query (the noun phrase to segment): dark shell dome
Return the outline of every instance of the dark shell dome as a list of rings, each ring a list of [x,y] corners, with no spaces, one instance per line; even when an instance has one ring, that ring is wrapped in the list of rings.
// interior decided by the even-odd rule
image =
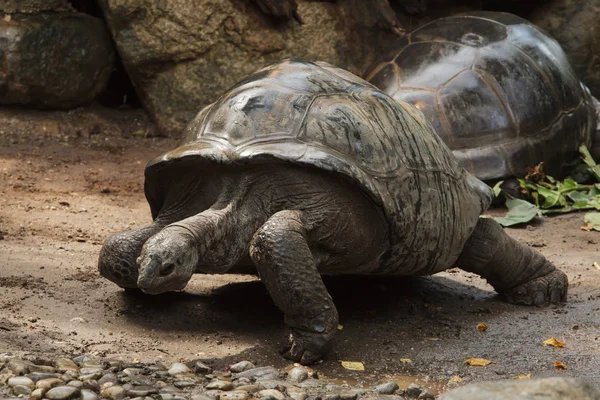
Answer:
[[[595,118],[591,95],[575,75],[560,45],[541,30],[524,19],[507,13],[489,12],[476,12],[437,19],[417,29],[400,39],[367,70],[365,78],[395,99],[409,102],[422,111],[446,144],[450,147],[462,166],[483,180],[524,175],[527,167],[544,161],[548,172],[560,176],[566,167],[579,159],[578,148],[580,144],[590,145],[595,127]]]
[[[184,162],[195,167],[183,169],[203,179],[203,164],[208,163],[242,167],[252,163],[291,163],[344,175],[362,187],[382,209],[388,222],[392,247],[388,259],[389,265],[395,263],[409,274],[418,271],[425,274],[444,269],[455,261],[477,221],[479,214],[490,205],[491,189],[461,168],[420,111],[408,104],[396,101],[359,77],[325,63],[312,63],[299,60],[285,60],[258,71],[223,95],[213,104],[203,109],[187,127],[179,147],[151,161],[146,168],[145,192],[154,214],[161,208],[169,188],[169,174],[163,171]],[[477,207],[461,206],[465,201]]]

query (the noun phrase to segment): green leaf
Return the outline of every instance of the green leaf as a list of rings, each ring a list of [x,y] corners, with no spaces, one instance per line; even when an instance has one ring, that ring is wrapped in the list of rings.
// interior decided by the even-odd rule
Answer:
[[[498,217],[494,218],[497,222],[506,227],[520,224],[528,222],[541,215],[541,211],[534,205],[524,200],[518,199],[510,199],[506,201],[506,205],[509,209],[507,214],[503,217]]]
[[[589,212],[584,215],[584,221],[589,228],[598,231],[600,231],[600,212]]]
[[[543,196],[545,200],[541,207],[541,208],[546,209],[551,208],[558,204],[561,196],[560,192],[550,190],[538,185],[537,187],[537,191],[539,195]]]
[[[583,143],[579,148],[580,153],[582,154],[584,163],[588,166],[590,171],[595,177],[598,182],[600,182],[600,165],[597,165],[597,164],[592,157],[587,148]]]
[[[563,182],[563,189],[566,190],[573,190],[577,188],[579,186],[577,182],[570,178],[566,178]]]
[[[499,197],[502,191],[501,187],[500,189],[501,184],[505,181],[499,181],[494,185],[493,190],[495,197]]]
[[[599,200],[592,196],[586,195],[585,193],[578,191],[570,191],[567,195],[573,202],[573,209],[584,209],[595,208]]]

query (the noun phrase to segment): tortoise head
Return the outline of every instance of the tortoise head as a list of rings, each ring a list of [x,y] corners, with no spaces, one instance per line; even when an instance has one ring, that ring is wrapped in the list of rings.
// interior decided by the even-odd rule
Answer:
[[[170,291],[182,290],[187,284],[195,271],[199,256],[195,241],[191,236],[181,229],[166,228],[149,239],[144,245],[137,261],[139,267],[137,285],[146,294],[158,294]]]

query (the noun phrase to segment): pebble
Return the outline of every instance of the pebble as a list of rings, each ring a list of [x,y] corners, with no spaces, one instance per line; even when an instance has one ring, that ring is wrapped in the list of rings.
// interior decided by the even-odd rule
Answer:
[[[58,371],[63,372],[72,371],[77,372],[79,371],[79,367],[71,360],[66,358],[60,358],[55,361],[55,365]]]
[[[215,380],[211,382],[206,386],[206,389],[214,389],[226,391],[232,390],[234,387],[233,383],[228,381],[219,380]]]
[[[223,393],[219,396],[219,400],[246,400],[250,397],[248,392],[243,390],[235,390]]]
[[[195,373],[204,375],[212,373],[212,368],[201,361],[200,360],[196,360],[192,362],[192,369],[193,369]]]
[[[396,382],[392,381],[391,382],[387,382],[379,385],[373,388],[373,391],[380,394],[394,394],[399,388],[398,384]]]
[[[45,393],[45,397],[50,400],[61,400],[76,399],[80,398],[81,393],[79,389],[71,386],[59,386],[51,389]]]
[[[30,387],[22,385],[15,385],[17,386],[13,386],[12,389],[13,393],[18,396],[24,396],[29,395],[32,391],[32,389]]]
[[[83,388],[83,382],[79,380],[72,380],[67,383],[68,386],[72,386],[81,389]]]
[[[191,396],[190,400],[212,400],[215,398],[206,395],[204,394],[197,394]]]
[[[113,373],[108,373],[101,377],[98,381],[98,384],[101,388],[105,383],[109,382],[116,383],[117,381],[117,376]]]
[[[191,371],[185,364],[181,363],[173,363],[167,372],[171,375],[174,376],[178,374],[187,373],[191,372]]]
[[[285,396],[280,391],[273,389],[264,389],[266,390],[259,391],[256,396],[257,397],[263,400],[285,400]]]
[[[29,368],[29,372],[32,373],[52,373],[57,372],[55,368],[51,366],[41,365],[30,365]]]
[[[93,367],[85,366],[87,367],[83,367],[79,370],[79,374],[82,375],[97,374],[101,374],[103,373],[103,369],[100,367]]]
[[[60,376],[58,375],[53,373],[37,372],[33,372],[27,375],[32,381],[37,383],[39,380],[53,378],[57,378]]]
[[[30,378],[22,376],[17,376],[19,377],[15,377],[9,378],[7,383],[9,387],[19,386],[23,386],[27,387],[32,390],[35,388],[35,384]]]
[[[99,400],[99,398],[97,394],[91,390],[87,389],[82,389],[81,392],[81,400]]]
[[[293,381],[298,383],[302,382],[308,378],[309,374],[306,368],[298,367],[294,367],[288,374],[289,378]]]
[[[101,393],[102,397],[104,397],[113,400],[120,400],[124,398],[125,398],[126,392],[124,388],[120,386],[114,385],[107,386],[108,386],[102,388]]]
[[[271,366],[267,366],[265,367],[260,367],[251,369],[238,373],[234,375],[234,379],[243,378],[253,379],[257,381],[261,380],[272,379],[278,379],[281,374],[278,370]]]
[[[141,386],[136,386],[131,388],[127,388],[126,391],[128,396],[143,397],[147,396],[151,394],[157,394],[159,390],[149,385],[139,385]]]
[[[194,379],[190,377],[185,377],[187,378],[179,379],[174,382],[174,386],[181,389],[182,388],[191,387],[196,386],[198,382]]]
[[[219,398],[218,397],[224,392],[221,390],[214,389],[210,390],[206,390],[203,394],[207,397],[214,400]]]
[[[14,358],[16,359],[11,359],[7,364],[6,366],[13,374],[18,376],[25,375],[29,372],[29,366],[30,364],[22,360],[18,359]]]
[[[252,394],[258,392],[258,391],[266,389],[265,387],[261,385],[251,384],[243,384],[245,385],[236,386],[235,389],[238,390],[243,390],[247,392]]]
[[[288,387],[287,390],[287,395],[293,400],[303,400],[307,399],[308,395],[308,394],[305,390],[295,387]]]
[[[256,366],[252,363],[248,361],[242,361],[237,363],[230,366],[230,371],[234,373],[238,373],[252,369],[256,368]]]
[[[62,386],[66,383],[62,380],[57,378],[48,378],[46,379],[42,379],[36,382],[36,388],[42,389],[47,391],[48,390],[55,387],[60,386]]]
[[[44,394],[44,390],[42,389],[35,389],[30,395],[30,399],[40,399],[42,398]]]

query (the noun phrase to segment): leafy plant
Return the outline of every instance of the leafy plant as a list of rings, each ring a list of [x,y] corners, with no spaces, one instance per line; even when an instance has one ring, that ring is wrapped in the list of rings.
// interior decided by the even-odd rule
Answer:
[[[497,183],[494,189],[495,196],[503,196],[507,199],[506,204],[509,210],[505,216],[495,218],[502,226],[511,226],[527,222],[544,215],[571,212],[585,210],[600,210],[600,166],[594,161],[585,145],[581,145],[579,149],[583,163],[575,169],[573,174],[576,178],[568,177],[561,182],[543,173],[543,162],[533,168],[529,168],[526,177],[518,179],[522,197],[526,200],[515,198],[501,189],[502,182]],[[589,230],[593,229],[600,231],[600,212],[589,212],[584,217],[586,224],[583,228]]]

